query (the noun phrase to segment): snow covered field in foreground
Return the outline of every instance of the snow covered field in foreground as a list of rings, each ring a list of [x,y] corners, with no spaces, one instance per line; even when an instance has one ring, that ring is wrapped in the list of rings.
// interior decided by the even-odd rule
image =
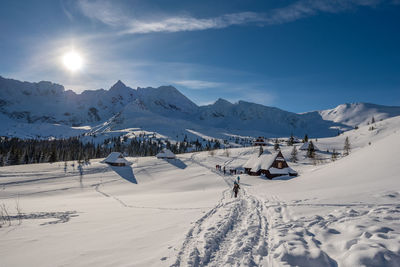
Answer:
[[[379,122],[376,130],[370,131],[365,127],[346,133],[354,147],[352,154],[337,161],[314,165],[300,153],[300,163],[288,163],[301,174],[296,178],[285,177],[269,180],[241,174],[241,191],[238,199],[231,198],[233,176],[225,176],[214,171],[216,164],[232,167],[241,165],[258,150],[254,148],[237,148],[227,151],[219,150],[212,154],[204,152],[179,155],[177,160],[164,161],[152,157],[127,159],[134,163],[131,167],[109,167],[95,160],[83,168],[83,175],[70,161],[65,169],[63,163],[0,167],[0,205],[4,205],[12,217],[11,224],[3,224],[0,230],[0,266],[231,266],[400,266],[400,167],[398,154],[400,150],[400,117]],[[317,146],[324,149],[342,148],[345,135],[333,138],[318,139]],[[282,146],[282,153],[289,159],[291,147]],[[16,215],[17,204],[22,213],[21,225]],[[330,158],[321,152],[320,157]]]

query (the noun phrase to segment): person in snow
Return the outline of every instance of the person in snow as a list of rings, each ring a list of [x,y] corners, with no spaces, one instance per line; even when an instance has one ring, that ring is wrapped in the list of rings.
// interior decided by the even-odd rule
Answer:
[[[240,176],[238,176],[237,178],[237,182],[239,185],[240,181]]]
[[[224,165],[223,170],[224,176],[226,174],[226,170]]]
[[[235,195],[235,199],[236,198],[240,188],[239,184],[235,181],[234,184],[233,191]]]

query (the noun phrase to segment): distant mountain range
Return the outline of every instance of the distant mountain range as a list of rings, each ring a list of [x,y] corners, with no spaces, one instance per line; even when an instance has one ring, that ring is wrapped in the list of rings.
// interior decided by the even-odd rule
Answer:
[[[0,135],[7,136],[29,137],[42,136],[64,137],[88,132],[97,133],[134,128],[150,131],[154,131],[167,136],[172,136],[190,130],[198,131],[218,138],[226,134],[247,135],[254,136],[258,135],[269,136],[287,136],[292,133],[298,136],[308,135],[318,137],[334,136],[340,131],[349,129],[357,125],[367,124],[374,117],[376,121],[400,115],[400,107],[391,107],[364,103],[346,104],[340,105],[334,109],[297,114],[276,108],[243,101],[232,103],[223,99],[219,99],[213,104],[205,106],[198,106],[172,86],[152,87],[132,89],[119,80],[108,90],[88,90],[78,94],[70,90],[65,90],[62,85],[45,81],[33,83],[4,78],[0,76]]]

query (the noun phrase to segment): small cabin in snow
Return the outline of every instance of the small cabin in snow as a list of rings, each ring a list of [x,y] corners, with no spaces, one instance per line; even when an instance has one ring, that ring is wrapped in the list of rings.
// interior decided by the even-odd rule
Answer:
[[[162,159],[175,159],[176,157],[174,153],[168,149],[164,148],[166,149],[164,149],[156,155],[157,158]]]
[[[264,153],[259,156],[255,155],[248,160],[244,165],[245,172],[250,175],[256,176],[263,175],[270,179],[280,176],[297,176],[297,172],[290,168],[287,163],[284,157],[280,151],[273,153],[268,152],[270,151],[264,151]]]
[[[259,137],[253,142],[253,146],[266,146],[267,144],[267,143],[264,138],[265,137]]]
[[[315,142],[309,141],[305,142],[304,143],[304,144],[298,149],[308,151],[309,148],[312,143],[313,148],[314,146],[314,151],[319,151],[318,147],[313,143]]]
[[[112,152],[101,162],[114,166],[124,166],[129,165],[129,163],[120,152]]]

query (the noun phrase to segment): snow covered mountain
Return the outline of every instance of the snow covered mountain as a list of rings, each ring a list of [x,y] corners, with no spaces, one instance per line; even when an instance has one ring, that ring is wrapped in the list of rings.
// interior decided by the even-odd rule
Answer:
[[[201,107],[200,120],[204,121],[204,124],[229,130],[235,132],[235,131],[250,134],[255,131],[262,133],[266,136],[270,136],[279,135],[283,136],[293,134],[301,136],[307,133],[317,136],[332,136],[337,134],[338,128],[342,128],[343,125],[325,121],[317,114],[298,114],[282,110],[278,108],[265,106],[258,104],[241,101],[233,104],[223,99],[219,99],[214,104]]]
[[[62,137],[81,134],[87,131],[101,133],[113,130],[121,130],[129,128],[138,128],[149,131],[154,131],[170,137],[187,132],[188,128],[216,138],[221,138],[227,133],[251,136],[287,136],[291,134],[302,136],[306,133],[311,136],[324,137],[337,135],[338,131],[348,130],[352,126],[364,123],[373,117],[377,120],[400,115],[400,107],[388,107],[369,104],[345,104],[331,110],[298,114],[271,107],[243,101],[232,103],[223,99],[219,99],[213,104],[205,106],[198,106],[172,86],[151,87],[134,89],[127,86],[120,80],[109,89],[88,90],[78,94],[70,90],[65,90],[63,86],[55,83],[43,81],[36,83],[24,82],[0,77],[0,135],[24,137],[47,136]],[[40,134],[40,129],[46,129],[44,133]]]
[[[8,79],[0,77],[0,112],[13,119],[29,123],[38,122],[42,122],[59,123],[69,125],[95,124],[101,121],[105,121],[119,112],[130,103],[136,100],[142,107],[157,114],[181,116],[183,114],[192,114],[197,112],[198,106],[181,94],[178,90],[171,86],[162,86],[158,88],[137,88],[136,90],[126,86],[123,82],[119,81],[108,90],[101,89],[97,90],[87,90],[79,94],[69,90],[66,91],[62,85],[42,81],[38,83],[21,82],[16,80]]]
[[[107,119],[121,110],[127,104],[133,100],[136,91],[126,86],[119,81],[107,91],[103,89],[91,91],[85,91],[81,94],[77,94],[70,90],[66,91],[62,85],[44,81],[36,83],[22,82],[15,80],[0,77],[0,112],[9,117],[20,122],[35,123],[35,122],[56,123],[75,126],[102,121]]]
[[[396,116],[400,116],[400,107],[396,106],[387,106],[379,105],[368,103],[352,103],[350,104],[344,104],[340,105],[333,109],[319,111],[319,113],[325,121],[326,120],[331,121],[347,125],[352,127],[357,126],[365,125],[372,122],[372,117],[376,121],[384,120],[385,119]]]
[[[175,137],[181,135],[187,134],[187,128],[215,138],[226,138],[226,133],[234,134],[244,136],[283,136],[293,134],[303,137],[306,133],[313,136],[332,136],[337,135],[338,129],[342,129],[346,126],[332,122],[323,120],[318,113],[312,114],[298,114],[281,110],[280,109],[242,101],[235,103],[231,103],[226,100],[220,99],[213,104],[205,106],[198,107],[172,87],[166,87],[177,95],[172,100],[182,98],[180,101],[164,100],[169,98],[160,97],[158,93],[151,97],[146,93],[146,98],[141,97],[133,101],[123,108],[120,113],[116,115],[99,127],[95,127],[95,133],[113,130],[121,130],[129,128],[136,127],[149,131],[155,131],[165,136]],[[151,90],[166,90],[161,87],[157,89],[152,88]]]

